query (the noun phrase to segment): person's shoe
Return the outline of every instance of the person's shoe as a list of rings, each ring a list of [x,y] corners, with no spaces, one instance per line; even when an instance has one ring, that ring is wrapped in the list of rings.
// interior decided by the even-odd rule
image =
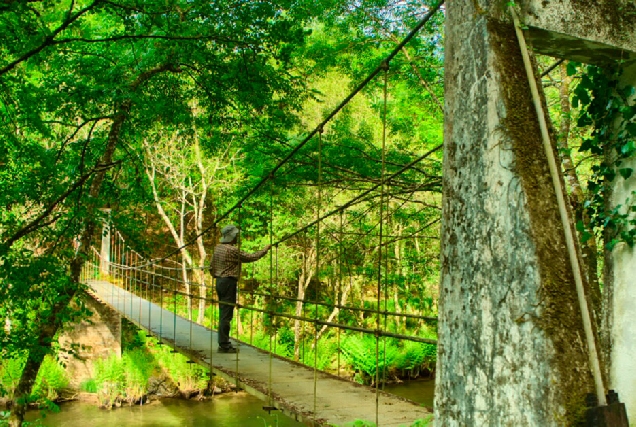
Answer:
[[[219,353],[238,353],[238,349],[235,347],[219,347],[218,350]]]

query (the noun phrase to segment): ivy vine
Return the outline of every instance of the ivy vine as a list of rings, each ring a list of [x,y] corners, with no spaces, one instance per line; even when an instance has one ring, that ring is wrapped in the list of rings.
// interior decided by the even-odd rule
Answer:
[[[606,248],[611,251],[618,243],[623,242],[633,248],[636,238],[636,191],[632,191],[624,203],[611,207],[608,199],[612,189],[620,179],[627,180],[634,174],[634,170],[626,164],[626,160],[634,157],[636,153],[636,106],[633,102],[636,90],[633,86],[620,87],[619,80],[622,71],[620,67],[610,70],[589,65],[574,91],[573,106],[580,107],[578,127],[592,127],[591,135],[583,141],[579,151],[589,153],[601,160],[592,167],[592,176],[588,182],[588,198],[584,205],[591,222],[586,226],[581,220],[577,224],[577,229],[581,234],[583,243],[593,236],[594,230],[605,231]],[[571,62],[568,66],[568,75],[575,75],[580,65]]]

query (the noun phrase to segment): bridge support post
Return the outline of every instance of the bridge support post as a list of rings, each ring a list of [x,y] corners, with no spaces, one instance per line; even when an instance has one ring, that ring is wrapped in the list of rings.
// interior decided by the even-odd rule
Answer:
[[[102,234],[100,257],[100,273],[105,276],[109,274],[110,263],[111,245],[111,236],[110,209],[104,209],[102,210],[105,214],[106,218],[103,223]]]
[[[122,350],[121,340],[122,328],[122,319],[118,313],[88,294],[82,295],[87,308],[93,313],[90,317],[71,327],[66,328],[60,337],[59,342],[61,347],[60,358],[65,364],[72,386],[79,387],[81,383],[94,377],[94,360],[109,358],[111,354],[121,358]]]
[[[445,59],[446,93],[442,244],[438,358],[435,408],[437,424],[446,426],[475,425],[555,426],[572,425],[584,419],[586,393],[594,391],[581,315],[555,193],[541,141],[541,134],[516,36],[504,2],[496,0],[455,0],[447,2]],[[590,62],[635,59],[636,22],[618,6],[633,7],[625,0],[573,1],[517,0],[521,15],[536,49],[552,55]]]
[[[609,389],[614,389],[625,403],[629,419],[636,422],[636,265],[636,252],[634,247],[629,247],[625,242],[616,246],[612,252],[607,254],[605,261],[606,280],[604,284],[606,293],[606,301],[609,317],[607,326],[610,337],[609,344]],[[624,179],[617,173],[608,210],[620,209],[621,213],[631,215],[631,219],[636,218],[636,214],[627,211],[626,200],[636,203],[636,177],[633,173],[629,179]],[[621,85],[636,87],[636,63],[627,68],[621,78]],[[636,158],[632,157],[621,164],[620,168],[632,168],[636,174]]]

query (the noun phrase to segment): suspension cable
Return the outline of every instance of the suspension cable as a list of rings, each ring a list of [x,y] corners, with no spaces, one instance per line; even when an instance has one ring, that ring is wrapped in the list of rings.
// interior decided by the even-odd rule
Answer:
[[[269,271],[270,287],[274,287],[273,276],[273,268],[274,252],[271,246],[273,242],[273,193],[274,191],[273,186],[274,182],[270,180],[270,186],[269,215],[269,242],[270,246],[269,253]],[[276,343],[276,336],[272,337],[270,332],[269,347],[270,347],[269,358],[268,392],[268,405],[270,409],[273,407],[272,392],[273,362],[273,352],[275,350],[272,344],[272,338]],[[273,330],[277,331],[273,315],[270,310],[270,323]]]
[[[239,387],[239,361],[240,339],[239,331],[240,317],[240,298],[241,294],[240,289],[241,287],[239,281],[241,277],[241,265],[239,261],[239,272],[237,280],[236,301],[236,322],[235,320],[236,328],[236,342],[237,350],[235,354],[235,380],[236,390],[238,393]],[[242,227],[242,205],[238,205],[237,218],[238,225],[239,231]],[[240,254],[242,244],[242,238],[241,233],[238,233],[238,250]]]
[[[343,214],[341,210],[339,217],[339,223],[340,239],[338,247],[339,256],[338,259],[338,299],[339,305],[343,305],[342,288],[342,272],[343,244],[342,240],[343,222]],[[337,330],[337,367],[338,377],[340,377],[340,373],[341,353],[341,331],[339,327]],[[337,323],[340,323],[340,316],[341,312],[339,307]]]
[[[300,233],[305,231],[315,225],[319,221],[323,221],[327,218],[332,216],[350,207],[383,185],[383,182],[379,182],[355,197],[351,199],[346,203],[331,211],[314,221],[297,230],[296,231],[285,236],[278,241],[277,244],[282,243],[286,241]],[[435,152],[439,151],[444,145],[440,144],[406,165],[396,172],[388,176],[386,180],[388,181],[401,174],[426,158]]]

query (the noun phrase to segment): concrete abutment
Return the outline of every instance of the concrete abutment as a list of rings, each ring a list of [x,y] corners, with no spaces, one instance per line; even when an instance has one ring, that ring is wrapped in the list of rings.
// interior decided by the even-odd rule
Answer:
[[[79,323],[65,329],[60,337],[59,342],[61,346],[60,359],[66,365],[66,369],[70,379],[70,383],[73,388],[78,388],[85,381],[95,377],[94,364],[96,360],[105,359],[112,355],[121,357],[122,351],[122,318],[120,314],[91,295],[86,293],[82,297],[87,308],[93,314]]]

